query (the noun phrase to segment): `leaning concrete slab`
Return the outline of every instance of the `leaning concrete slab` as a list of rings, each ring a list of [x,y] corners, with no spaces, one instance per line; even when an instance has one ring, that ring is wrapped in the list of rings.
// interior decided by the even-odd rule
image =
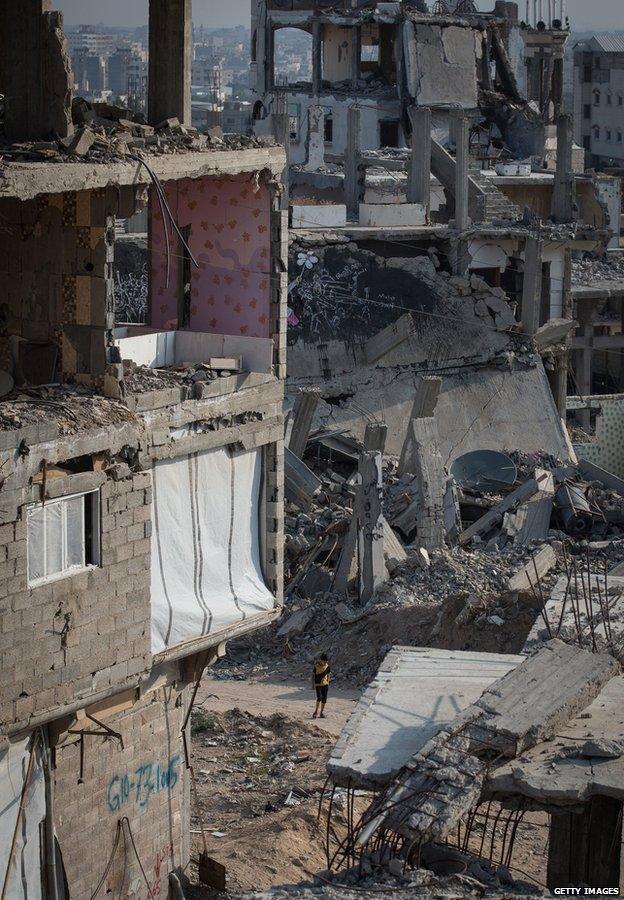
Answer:
[[[606,741],[624,742],[624,676],[619,675],[608,682],[591,704],[564,725],[561,736],[538,745],[513,762],[496,770],[487,781],[485,790],[487,795],[501,797],[520,794],[538,801],[544,805],[572,805],[602,794],[624,801],[624,752],[618,757],[586,756],[584,746],[590,739],[597,745]]]
[[[609,574],[606,576],[577,571],[576,584],[572,572],[570,578],[563,574],[557,581],[545,606],[545,612],[553,636],[575,643],[579,643],[579,635],[583,646],[590,648],[596,645],[599,649],[620,648],[624,637],[624,578]],[[529,653],[549,639],[548,630],[541,614],[536,620],[527,637],[522,652]]]
[[[619,663],[609,655],[592,653],[553,639],[532,656],[487,688],[478,700],[456,716],[446,729],[439,731],[403,767],[389,786],[373,803],[366,823],[358,835],[358,844],[363,845],[383,826],[419,842],[435,840],[448,836],[462,818],[480,800],[485,782],[496,767],[495,757],[514,758],[537,744],[554,737],[562,727],[595,699],[605,684],[621,672]]]
[[[462,651],[451,651],[432,648],[395,646],[391,649],[383,661],[375,678],[360,699],[332,752],[327,768],[335,784],[366,789],[377,789],[388,784],[408,760],[465,708],[476,701],[487,687],[523,661],[523,656]]]

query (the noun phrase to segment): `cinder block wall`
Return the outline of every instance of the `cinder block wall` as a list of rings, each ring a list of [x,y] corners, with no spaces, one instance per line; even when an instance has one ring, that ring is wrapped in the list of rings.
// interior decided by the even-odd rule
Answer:
[[[116,740],[85,736],[83,773],[80,781],[80,748],[75,735],[62,734],[55,749],[54,798],[57,834],[72,900],[90,900],[112,856],[111,868],[99,895],[103,897],[145,898],[168,897],[168,872],[187,865],[190,854],[190,810],[189,779],[185,767],[181,729],[190,699],[190,690],[172,685],[147,694],[129,710],[104,720],[106,725],[123,735],[123,751]],[[149,883],[149,892],[141,872],[137,852]],[[116,849],[115,842],[118,828],[123,828],[126,834],[120,833]],[[130,838],[130,830],[136,846],[136,854]]]
[[[65,705],[103,693],[117,686],[136,685],[140,674],[149,671],[151,664],[150,637],[150,593],[151,475],[148,471],[115,481],[97,473],[85,473],[105,480],[101,487],[101,567],[29,589],[27,581],[27,539],[26,506],[21,506],[16,521],[0,526],[0,731],[16,730],[51,714],[62,715]],[[73,493],[76,478],[85,490],[85,476],[77,475],[68,477],[67,493]]]
[[[2,225],[0,248],[0,367],[11,371],[10,335],[18,335],[28,340],[53,341],[59,348],[57,375],[62,382],[76,380],[104,388],[106,373],[106,330],[114,326],[113,256],[115,216],[131,215],[135,208],[134,190],[100,190],[46,194],[30,201],[0,200],[0,221]]]

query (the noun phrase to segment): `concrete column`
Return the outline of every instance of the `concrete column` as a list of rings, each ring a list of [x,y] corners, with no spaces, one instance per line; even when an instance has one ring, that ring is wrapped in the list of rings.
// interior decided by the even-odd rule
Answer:
[[[321,106],[315,104],[308,107],[308,125],[306,141],[306,158],[305,169],[309,171],[317,171],[324,166],[324,151],[325,147],[324,134],[324,112]]]
[[[316,389],[302,389],[297,396],[293,410],[293,423],[289,443],[289,449],[301,459],[304,455],[313,419],[320,397],[320,391]]]
[[[275,31],[272,26],[270,18],[267,17],[264,30],[264,49],[265,55],[264,59],[265,75],[265,90],[269,92],[273,91],[275,86]]]
[[[411,153],[408,172],[407,195],[407,202],[422,204],[426,209],[428,216],[430,207],[431,151],[431,112],[429,108],[423,107],[410,107],[409,112],[411,124]]]
[[[469,153],[469,123],[467,118],[463,115],[457,118],[455,125],[456,147],[455,198],[455,228],[461,231],[466,230],[469,224],[469,188],[468,175]]]
[[[531,335],[535,334],[540,325],[542,274],[542,260],[543,242],[537,238],[529,237],[526,241],[522,299],[522,320],[523,332]]]
[[[155,125],[169,118],[177,117],[182,124],[191,126],[191,60],[192,38],[192,0],[150,0],[149,7],[149,98],[148,105],[150,122]]]
[[[557,155],[551,217],[556,223],[564,223],[573,221],[573,206],[575,190],[574,175],[572,169],[573,124],[571,116],[566,114],[557,117]]]
[[[317,97],[322,93],[322,24],[319,19],[314,19],[312,27],[312,37],[313,41],[312,48],[312,94]]]
[[[39,140],[49,138],[52,133],[64,138],[72,134],[71,103],[73,80],[66,38],[64,34],[62,13],[50,11],[51,0],[22,0],[18,3],[7,1],[0,3],[0,92],[5,95],[4,131],[9,140]]]
[[[577,389],[582,398],[592,395],[593,351],[595,306],[596,301],[584,301],[579,307],[577,316],[580,326],[581,336],[583,343],[582,349],[576,355],[577,362],[575,373]],[[590,410],[586,408],[578,411],[577,415],[581,426],[587,430],[590,428]]]
[[[361,43],[361,26],[352,26],[352,35],[351,50],[352,54],[351,61],[351,84],[353,88],[356,88],[360,73]]]
[[[271,123],[273,135],[277,143],[281,144],[284,148],[286,156],[286,160],[285,167],[282,174],[283,180],[283,190],[281,195],[280,206],[281,210],[288,210],[289,200],[289,169],[290,147],[290,118],[288,113],[284,95],[280,93],[276,98],[275,105],[277,110],[271,113]]]
[[[586,804],[586,808],[581,814],[564,811],[552,813],[551,817],[547,874],[547,884],[550,889],[563,886],[584,884],[593,887],[620,887],[620,849],[622,838],[622,802],[606,796],[596,796]]]
[[[388,425],[381,423],[369,423],[366,425],[364,439],[364,450],[377,451],[383,453],[387,439]]]
[[[344,170],[345,176],[344,185],[345,201],[347,208],[347,218],[357,222],[359,218],[360,189],[359,180],[360,146],[360,109],[355,106],[349,106],[347,113],[347,148],[345,153]]]
[[[358,468],[362,483],[358,487],[355,504],[355,511],[358,521],[359,598],[360,604],[365,605],[370,601],[378,587],[387,579],[387,571],[383,554],[384,534],[382,507],[382,454],[377,451],[365,451],[361,454]]]

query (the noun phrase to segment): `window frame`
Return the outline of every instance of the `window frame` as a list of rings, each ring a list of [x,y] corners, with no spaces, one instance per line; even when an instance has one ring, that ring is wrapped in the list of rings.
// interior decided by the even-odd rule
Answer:
[[[26,509],[27,565],[27,580],[29,589],[65,579],[99,567],[101,563],[101,509],[100,490],[78,492],[47,500],[43,503],[39,501],[27,504]],[[31,580],[30,565],[31,541],[29,531],[29,520],[32,512],[36,510],[45,511],[45,509],[57,505],[62,507],[62,566],[61,570]],[[78,498],[83,498],[82,533],[82,565],[67,566],[67,502]],[[44,518],[43,541],[44,568],[45,564],[47,541],[47,530]],[[91,509],[87,508],[86,497],[91,498]],[[88,522],[90,526],[90,536],[88,534]]]

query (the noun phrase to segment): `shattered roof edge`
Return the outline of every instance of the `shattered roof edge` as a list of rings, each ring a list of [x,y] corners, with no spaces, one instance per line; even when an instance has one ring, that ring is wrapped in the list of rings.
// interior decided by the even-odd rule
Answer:
[[[95,163],[91,162],[59,163],[35,162],[5,162],[0,165],[0,199],[30,200],[40,195],[86,190],[95,190],[112,186],[140,186],[150,184],[150,176],[142,164],[135,162]],[[268,169],[275,176],[280,176],[287,160],[282,146],[272,147],[199,151],[182,154],[151,155],[147,158],[150,166],[162,182],[177,179],[239,175]]]

